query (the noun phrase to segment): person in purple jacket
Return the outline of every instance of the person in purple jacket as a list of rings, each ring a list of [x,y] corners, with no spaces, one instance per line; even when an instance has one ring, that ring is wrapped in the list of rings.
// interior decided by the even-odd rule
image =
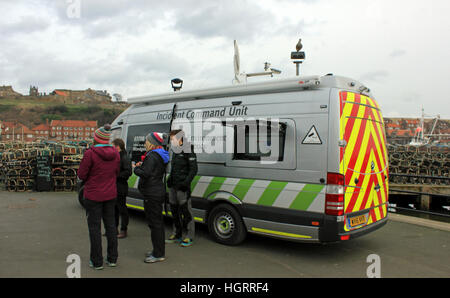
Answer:
[[[94,132],[94,146],[85,151],[84,155],[79,167],[78,173],[78,177],[85,182],[83,194],[85,199],[84,204],[86,211],[90,242],[90,266],[98,270],[103,269],[102,243],[101,234],[101,220],[103,219],[107,240],[107,257],[106,262],[108,266],[115,267],[117,262],[118,255],[117,232],[115,221],[115,208],[117,193],[116,182],[120,169],[120,157],[119,153],[113,146],[109,144],[109,139],[111,135],[111,129],[110,125],[105,125]]]

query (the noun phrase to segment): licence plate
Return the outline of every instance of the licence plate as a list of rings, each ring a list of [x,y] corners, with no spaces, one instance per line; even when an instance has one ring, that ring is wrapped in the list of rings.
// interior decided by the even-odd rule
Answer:
[[[349,218],[350,226],[351,227],[353,227],[366,224],[367,218],[366,220],[366,215],[361,215],[355,217]]]

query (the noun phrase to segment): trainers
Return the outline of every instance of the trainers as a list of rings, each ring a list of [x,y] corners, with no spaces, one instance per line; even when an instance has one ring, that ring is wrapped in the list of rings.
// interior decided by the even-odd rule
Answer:
[[[193,242],[192,239],[188,238],[187,238],[183,239],[183,240],[180,245],[184,247],[186,247],[191,246]]]
[[[153,256],[153,255],[149,255],[151,256],[146,257],[144,261],[146,263],[153,263],[160,262],[165,260],[165,257],[160,257],[158,258]]]
[[[98,267],[94,266],[94,265],[92,261],[90,259],[89,264],[89,266],[94,269],[97,270],[102,270],[103,268],[103,266],[96,266]]]
[[[172,243],[180,243],[182,241],[181,238],[182,237],[177,237],[176,235],[172,235],[170,236],[169,237],[169,238],[165,240],[165,243],[171,244]]]
[[[105,261],[109,268],[110,267],[116,267],[117,265],[117,263],[115,262],[110,262],[107,260]]]

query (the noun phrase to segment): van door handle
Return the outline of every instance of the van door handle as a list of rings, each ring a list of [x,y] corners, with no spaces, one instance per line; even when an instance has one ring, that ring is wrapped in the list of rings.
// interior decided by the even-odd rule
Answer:
[[[378,183],[374,188],[374,189],[377,193],[381,188],[381,187]]]

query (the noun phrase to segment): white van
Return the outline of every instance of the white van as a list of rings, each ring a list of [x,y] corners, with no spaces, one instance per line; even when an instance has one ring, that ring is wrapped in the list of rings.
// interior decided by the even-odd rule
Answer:
[[[383,119],[378,105],[371,95],[369,89],[352,79],[332,75],[300,77],[193,91],[180,91],[160,95],[139,97],[127,99],[132,105],[112,122],[113,138],[120,137],[124,140],[132,161],[140,161],[144,151],[145,135],[152,131],[168,132],[176,126],[191,125],[192,131],[185,131],[196,149],[199,171],[191,185],[191,196],[195,222],[206,223],[213,238],[222,244],[235,245],[243,241],[247,233],[251,233],[303,242],[333,242],[351,239],[378,229],[387,222],[388,188],[388,160]],[[138,178],[134,174],[129,180],[128,208],[143,210],[142,197],[137,189]],[[268,155],[275,158],[267,161]],[[227,150],[220,151],[221,146]]]

